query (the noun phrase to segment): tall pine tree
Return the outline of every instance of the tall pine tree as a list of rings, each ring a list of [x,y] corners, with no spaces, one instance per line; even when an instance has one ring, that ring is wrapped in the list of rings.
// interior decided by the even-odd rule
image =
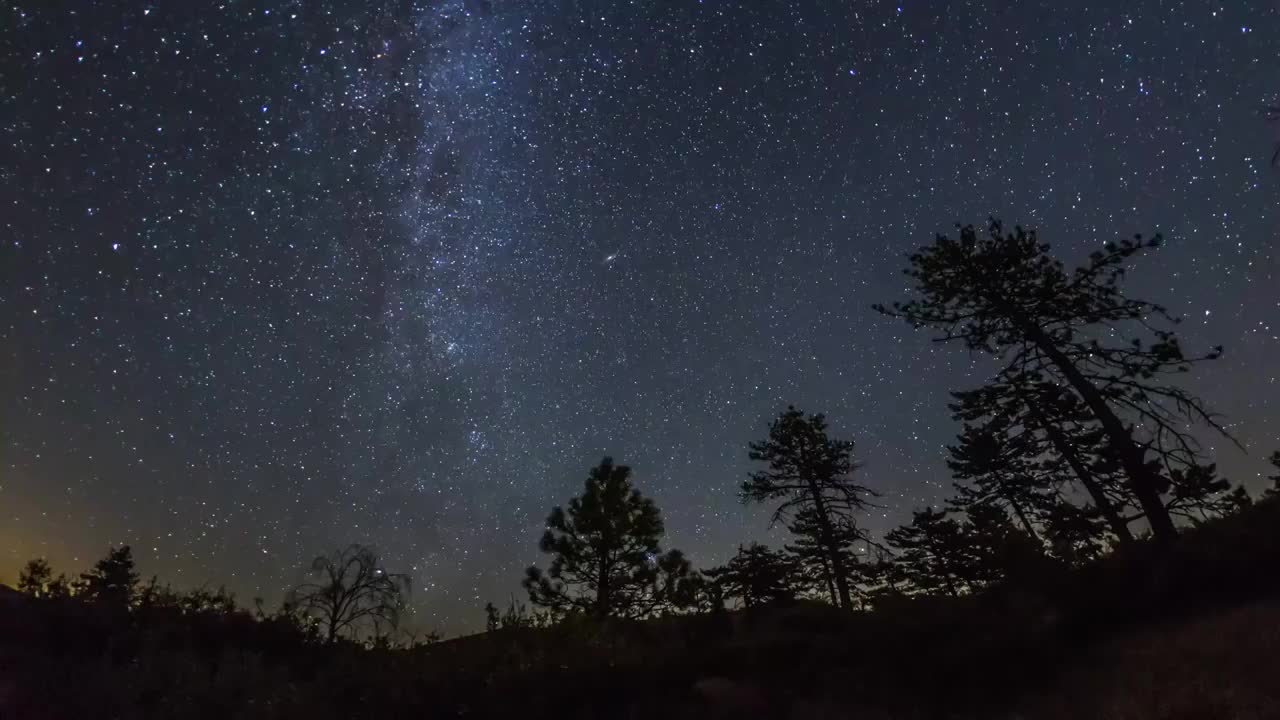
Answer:
[[[1226,432],[1198,398],[1164,379],[1187,370],[1194,361],[1218,357],[1220,347],[1198,358],[1187,358],[1171,326],[1174,321],[1161,306],[1125,296],[1120,286],[1128,261],[1160,243],[1160,237],[1112,242],[1092,254],[1084,265],[1069,273],[1033,232],[1018,227],[1007,234],[999,221],[993,219],[982,235],[971,226],[961,227],[958,239],[938,235],[934,244],[910,256],[907,274],[917,282],[918,298],[877,310],[903,318],[914,326],[940,329],[940,340],[961,342],[971,349],[993,354],[1017,371],[1050,379],[1076,395],[1105,435],[1108,450],[1123,470],[1126,480],[1156,538],[1169,539],[1178,533],[1171,516],[1159,497],[1163,482],[1150,454],[1167,468],[1193,466],[1199,462],[1197,447],[1186,425],[1196,420]]]
[[[823,414],[808,415],[792,406],[770,424],[768,437],[763,441],[750,443],[750,459],[765,463],[765,469],[752,473],[741,487],[741,496],[748,502],[780,502],[773,515],[774,522],[792,519],[802,512],[808,524],[799,527],[825,551],[839,607],[852,609],[851,570],[843,553],[839,527],[856,527],[855,516],[871,506],[869,499],[875,493],[854,481],[853,473],[857,466],[853,458],[854,442],[829,437]]]

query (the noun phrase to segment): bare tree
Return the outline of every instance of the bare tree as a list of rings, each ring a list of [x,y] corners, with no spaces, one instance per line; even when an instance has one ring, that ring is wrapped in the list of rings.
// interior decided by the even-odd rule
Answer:
[[[378,634],[397,626],[405,607],[411,583],[407,575],[386,572],[374,550],[353,543],[345,549],[315,559],[311,566],[311,573],[318,577],[317,581],[300,585],[292,591],[287,602],[318,622],[328,642],[333,644],[342,636],[354,640],[366,633]]]

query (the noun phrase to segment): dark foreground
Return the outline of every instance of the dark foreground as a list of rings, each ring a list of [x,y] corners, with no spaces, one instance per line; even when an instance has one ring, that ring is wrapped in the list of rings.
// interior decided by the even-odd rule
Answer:
[[[641,718],[1093,718],[1145,720],[1280,718],[1280,502],[1271,499],[1230,518],[1188,530],[1173,548],[1142,547],[1079,570],[1036,577],[979,596],[888,600],[873,612],[846,615],[826,606],[803,604],[752,613],[711,614],[607,628],[581,622],[543,629],[510,629],[401,651],[318,646],[284,625],[238,613],[111,612],[74,601],[40,601],[7,596],[0,605],[0,718],[398,718],[402,717]]]

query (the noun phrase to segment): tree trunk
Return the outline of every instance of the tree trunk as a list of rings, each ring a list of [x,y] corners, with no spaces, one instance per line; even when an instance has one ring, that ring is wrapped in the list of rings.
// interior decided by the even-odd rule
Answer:
[[[1145,461],[1145,453],[1134,441],[1131,434],[1097,389],[1039,326],[1034,324],[1018,313],[1010,315],[1020,326],[1026,335],[1055,365],[1092,411],[1100,423],[1129,478],[1129,484],[1145,514],[1154,536],[1158,541],[1167,542],[1176,537],[1178,532],[1159,495],[1157,480]]]
[[[1057,451],[1067,462],[1069,466],[1094,501],[1095,505],[1106,520],[1112,531],[1122,544],[1131,544],[1134,539],[1126,521],[1121,517],[1091,473],[1084,465],[1079,456],[1057,427],[1047,420],[1034,404],[1023,398],[1035,421],[1046,434]]]
[[[611,595],[608,556],[607,551],[601,553],[598,569],[596,606],[595,613],[600,618],[608,617],[610,613]]]
[[[1037,545],[1042,545],[1043,541],[1025,513],[1021,505],[1011,498],[1007,499],[1015,514],[1018,518],[1024,529]]]
[[[839,554],[839,550],[835,543],[834,534],[821,493],[815,482],[810,479],[809,483],[820,530],[822,544],[826,548],[832,569],[832,575],[834,579],[839,599],[839,607],[848,610],[852,609],[851,594],[846,575]]]
[[[829,558],[824,555],[820,559],[822,563],[822,568],[824,580],[827,586],[828,591],[833,603],[838,602],[838,596],[836,586],[834,580],[834,575],[830,563]]]

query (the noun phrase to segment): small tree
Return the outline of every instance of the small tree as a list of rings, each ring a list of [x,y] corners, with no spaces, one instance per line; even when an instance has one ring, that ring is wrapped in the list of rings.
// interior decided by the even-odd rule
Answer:
[[[941,590],[952,596],[959,596],[966,587],[964,581],[971,563],[970,549],[962,526],[957,520],[947,517],[947,511],[926,509],[914,512],[911,524],[891,530],[886,536],[886,542],[899,553],[895,563],[916,593],[931,594]]]
[[[1104,555],[1108,548],[1105,538],[1106,524],[1092,505],[1080,507],[1067,502],[1057,502],[1046,512],[1044,520],[1045,538],[1054,557],[1070,566],[1080,566],[1098,559]]]
[[[107,556],[97,562],[91,571],[79,575],[82,585],[79,595],[91,601],[120,608],[126,608],[130,606],[134,598],[139,579],[135,566],[130,546],[126,545],[117,548],[110,548]]]
[[[704,575],[719,584],[725,597],[739,599],[745,608],[782,603],[794,600],[797,593],[795,564],[786,554],[770,550],[767,546],[755,542],[745,546],[740,546],[736,555],[724,566],[703,571]]]
[[[343,550],[315,558],[311,566],[311,573],[318,577],[317,581],[300,585],[291,592],[285,605],[294,607],[318,623],[327,642],[335,643],[342,637],[353,640],[380,635],[397,628],[410,591],[410,578],[406,575],[387,572],[374,550],[354,543]]]
[[[1215,518],[1233,514],[1251,505],[1252,501],[1244,487],[1232,485],[1227,479],[1218,477],[1214,463],[1175,469],[1168,480],[1165,505],[1171,515],[1184,518],[1196,524]]]
[[[53,581],[52,570],[46,559],[36,558],[28,561],[20,572],[17,588],[20,591],[37,598],[47,597],[48,587]]]
[[[553,557],[547,572],[536,566],[528,567],[523,584],[533,604],[559,613],[582,612],[601,618],[614,617],[635,618],[648,616],[686,594],[691,575],[689,564],[678,551],[663,553],[658,545],[665,529],[657,506],[632,486],[629,466],[614,465],[608,456],[589,472],[582,495],[570,500],[567,510],[556,506],[549,515],[539,549]]]
[[[773,514],[773,522],[791,519],[803,512],[804,526],[792,525],[793,532],[801,526],[826,553],[831,580],[839,606],[848,609],[852,608],[850,571],[842,548],[845,544],[839,531],[841,527],[856,528],[855,515],[871,507],[872,491],[854,481],[853,472],[858,467],[853,458],[854,442],[830,438],[823,414],[809,416],[792,406],[770,424],[768,437],[764,441],[751,443],[749,458],[767,464],[764,470],[753,472],[740,488],[744,501],[761,503],[780,501]]]

